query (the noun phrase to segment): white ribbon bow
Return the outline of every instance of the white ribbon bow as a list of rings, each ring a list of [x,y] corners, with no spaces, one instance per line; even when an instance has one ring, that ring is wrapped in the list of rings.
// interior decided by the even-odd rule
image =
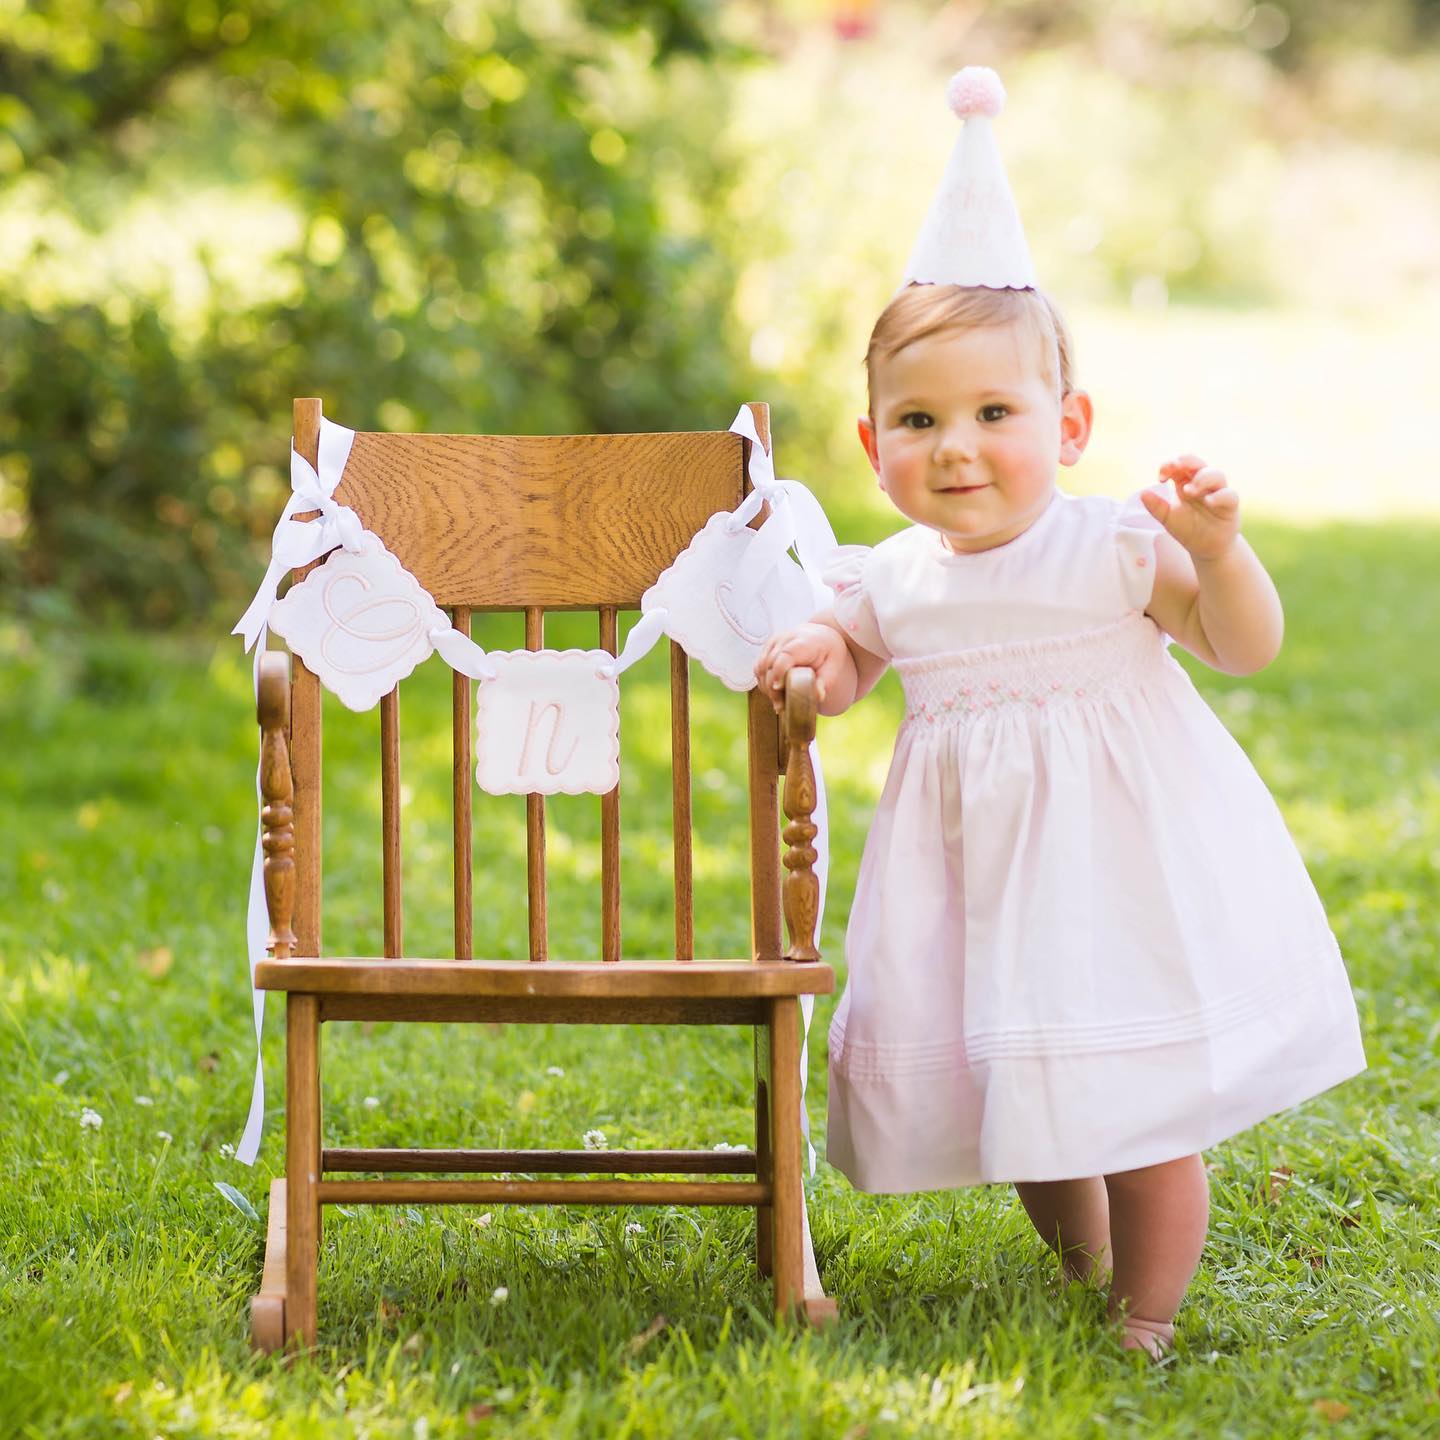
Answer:
[[[291,493],[273,535],[271,560],[255,596],[231,633],[242,635],[247,653],[262,637],[281,582],[288,571],[301,567],[340,545],[352,552],[359,548],[363,525],[351,507],[337,505],[331,497],[341,478],[356,433],[321,418],[318,471],[291,446]],[[321,510],[321,523],[294,521],[294,514],[314,510]]]

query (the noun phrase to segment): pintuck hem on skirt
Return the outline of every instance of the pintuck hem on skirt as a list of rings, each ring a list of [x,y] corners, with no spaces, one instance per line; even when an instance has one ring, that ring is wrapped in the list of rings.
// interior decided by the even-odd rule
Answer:
[[[1337,948],[1318,960],[1308,984],[1290,994],[1283,1005],[1248,1015],[1214,1033],[1126,1050],[998,1056],[974,1062],[958,1052],[947,1063],[933,1051],[919,1064],[898,1064],[890,1074],[867,1059],[849,1068],[842,1025],[832,1024],[826,1159],[864,1193],[906,1193],[1002,1182],[1052,1181],[1111,1173],[1157,1164],[1206,1149],[1363,1071],[1366,1067],[1355,1005]]]

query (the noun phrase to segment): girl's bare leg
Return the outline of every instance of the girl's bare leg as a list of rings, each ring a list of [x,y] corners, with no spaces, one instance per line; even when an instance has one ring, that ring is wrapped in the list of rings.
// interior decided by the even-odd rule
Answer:
[[[1124,1348],[1142,1348],[1158,1359],[1173,1338],[1173,1319],[1200,1260],[1208,1224],[1208,1180],[1199,1152],[1172,1162],[1105,1175],[1113,1250],[1113,1274],[1108,1313],[1124,1325]]]
[[[1102,1272],[1110,1268],[1110,1229],[1108,1196],[1104,1180],[1099,1176],[1051,1182],[1019,1182],[1015,1187],[1028,1214],[1041,1238],[1060,1256],[1065,1275],[1070,1279],[1086,1279],[1098,1268]]]

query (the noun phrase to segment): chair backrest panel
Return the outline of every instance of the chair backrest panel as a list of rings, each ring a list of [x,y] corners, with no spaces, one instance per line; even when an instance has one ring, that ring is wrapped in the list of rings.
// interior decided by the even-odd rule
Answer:
[[[524,610],[527,649],[543,648],[546,610],[596,610],[598,648],[618,653],[618,609],[639,609],[640,598],[716,511],[734,509],[750,490],[745,470],[748,442],[730,432],[538,437],[358,433],[334,498],[357,512],[468,636],[474,610]],[[778,722],[768,701],[752,690],[746,698],[749,751],[752,954],[759,960],[779,959]],[[297,840],[296,953],[320,955],[320,719],[318,681],[297,658],[293,664],[291,745]],[[689,656],[670,640],[671,721],[676,960],[695,959],[691,790]],[[452,692],[452,757],[455,956],[473,958],[473,704],[471,683],[457,673]],[[398,690],[381,699],[383,950],[388,957],[403,955]],[[601,797],[601,952],[607,962],[621,958],[619,787]],[[544,796],[526,796],[530,959],[548,959]],[[296,450],[315,463],[320,423],[319,401],[295,402]],[[769,438],[766,406],[751,406],[761,437]]]
[[[723,432],[705,432],[537,437],[357,433],[335,500],[352,507],[442,607],[460,605],[476,609],[638,607],[643,594],[714,512],[738,506],[745,493],[742,437]]]

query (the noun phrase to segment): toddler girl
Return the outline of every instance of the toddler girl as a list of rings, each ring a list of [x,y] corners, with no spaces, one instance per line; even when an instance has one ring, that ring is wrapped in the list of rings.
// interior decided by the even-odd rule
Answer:
[[[1066,324],[1038,289],[929,282],[903,288],[877,321],[867,356],[871,405],[858,430],[881,487],[910,525],[873,547],[840,546],[825,571],[835,605],[764,646],[755,675],[778,705],[791,666],[814,667],[821,714],[842,714],[893,664],[903,683],[907,710],[863,856],[846,941],[848,979],[831,1026],[828,1158],[862,1191],[905,1192],[1008,1180],[1071,1277],[1110,1272],[1109,1307],[1127,1346],[1162,1355],[1207,1233],[1208,1191],[1201,1150],[1362,1070],[1365,1063],[1347,974],[1316,893],[1265,785],[1167,650],[1167,637],[1221,672],[1250,674],[1277,654],[1282,610],[1268,574],[1239,532],[1239,499],[1220,471],[1187,454],[1159,467],[1168,485],[1123,502],[1057,490],[1056,465],[1075,465],[1091,436],[1091,399],[1075,385]]]

